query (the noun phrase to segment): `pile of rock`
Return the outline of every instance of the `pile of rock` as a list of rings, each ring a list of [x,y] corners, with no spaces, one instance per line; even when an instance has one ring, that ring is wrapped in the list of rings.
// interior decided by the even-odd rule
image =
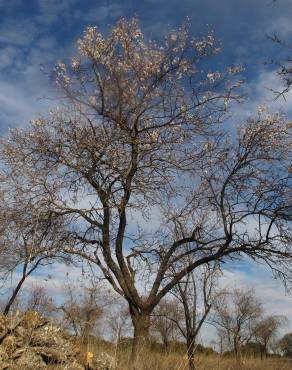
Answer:
[[[19,314],[9,317],[0,315],[0,370],[40,370],[44,369],[69,370],[85,370],[84,362],[75,338],[56,326],[49,320],[40,316],[36,311],[28,311],[24,314]],[[96,359],[92,356],[89,368],[101,370],[114,370],[114,362],[111,357],[106,355],[101,358]]]

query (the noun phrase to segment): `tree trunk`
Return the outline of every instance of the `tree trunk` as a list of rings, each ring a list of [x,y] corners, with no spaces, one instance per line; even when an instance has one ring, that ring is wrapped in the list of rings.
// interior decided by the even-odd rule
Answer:
[[[168,348],[168,340],[167,339],[163,337],[162,340],[164,348],[164,350],[167,350]]]
[[[22,272],[22,276],[20,280],[14,290],[10,298],[3,311],[3,314],[7,316],[22,286],[25,281],[35,270],[39,264],[39,263],[41,260],[40,258],[34,265],[30,270],[26,270],[28,269],[29,262],[33,261],[31,260],[26,260],[26,261],[23,266]]]
[[[24,283],[26,276],[23,276],[17,285],[12,294],[3,311],[3,313],[5,316],[8,315],[9,312],[17,296],[17,295],[21,288],[23,283]]]
[[[237,337],[234,337],[234,351],[237,363],[240,364],[241,360],[241,358],[240,347],[239,342]]]
[[[92,328],[92,327],[89,321],[87,320],[84,325],[84,326],[82,334],[82,342],[85,348],[86,347],[87,349],[89,342],[89,338]]]
[[[262,361],[263,359],[263,354],[264,352],[262,347],[260,347],[260,357]]]
[[[85,370],[89,370],[92,369],[92,358],[88,357],[89,353],[89,338],[91,331],[92,328],[89,322],[89,320],[86,320],[81,335],[82,335],[81,339],[82,343],[81,350],[82,357],[84,358],[84,362]]]
[[[187,343],[188,349],[187,347],[188,362],[189,366],[189,370],[195,370],[195,337],[192,336],[188,338]]]
[[[135,313],[131,312],[131,316],[134,329],[134,334],[133,338],[132,347],[131,358],[132,368],[137,369],[137,360],[140,354],[144,353],[148,350],[149,346],[149,339],[150,317],[150,313],[140,312]]]

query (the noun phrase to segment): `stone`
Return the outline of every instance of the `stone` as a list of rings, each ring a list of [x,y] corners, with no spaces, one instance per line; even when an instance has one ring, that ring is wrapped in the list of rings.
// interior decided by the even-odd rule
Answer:
[[[23,314],[19,313],[13,316],[6,317],[0,314],[0,370],[42,370],[46,369],[63,370],[84,370],[84,359],[80,354],[80,342],[46,318],[42,317],[35,311],[30,310]],[[87,352],[87,359],[91,370],[112,370],[116,369],[114,359],[106,353],[102,353],[97,356],[90,352]]]

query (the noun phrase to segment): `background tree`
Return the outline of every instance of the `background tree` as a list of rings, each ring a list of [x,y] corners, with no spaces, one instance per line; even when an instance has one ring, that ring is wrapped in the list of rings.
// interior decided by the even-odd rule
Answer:
[[[100,325],[100,320],[103,316],[104,312],[103,309],[108,302],[106,301],[102,291],[101,285],[95,282],[87,282],[86,286],[79,286],[71,282],[66,284],[64,293],[65,297],[64,301],[58,308],[62,311],[63,315],[62,321],[66,328],[74,332],[75,335],[81,337],[85,348],[89,343],[90,335],[97,335]]]
[[[230,349],[234,352],[238,362],[240,361],[241,347],[252,339],[254,332],[256,322],[262,313],[261,305],[259,301],[256,297],[254,291],[250,290],[233,289],[232,291],[225,291],[220,294],[220,298],[216,303],[213,321],[218,330],[220,338],[225,338],[225,342]]]
[[[62,247],[66,244],[70,243],[70,236],[65,227],[65,218],[55,218],[50,212],[43,208],[40,200],[36,201],[26,198],[26,189],[21,187],[18,182],[19,178],[19,174],[11,174],[8,176],[3,172],[1,179],[0,187],[2,192],[0,212],[0,222],[1,226],[0,235],[0,272],[2,280],[6,281],[10,277],[15,282],[15,286],[12,291],[3,310],[3,314],[7,315],[17,296],[24,283],[30,275],[38,269],[49,265],[55,262],[69,262],[69,256],[63,252]]]
[[[133,361],[141,344],[147,340],[151,314],[162,298],[191,271],[206,263],[246,255],[264,262],[283,278],[289,278],[291,253],[290,204],[287,199],[291,186],[291,177],[288,169],[291,157],[290,124],[280,115],[261,114],[240,126],[236,138],[230,139],[219,124],[225,116],[229,101],[240,98],[233,91],[241,83],[229,81],[238,68],[230,68],[225,71],[210,70],[208,58],[220,51],[211,33],[200,39],[191,38],[186,27],[171,33],[160,43],[146,41],[135,19],[119,21],[105,37],[93,27],[88,28],[78,43],[78,55],[69,66],[61,62],[55,68],[55,77],[64,97],[62,107],[45,118],[38,119],[26,130],[14,130],[3,142],[1,156],[8,172],[22,168],[23,176],[21,180],[31,197],[40,196],[46,199],[46,205],[55,217],[71,217],[71,223],[68,229],[78,242],[71,248],[66,248],[67,252],[83,258],[100,269],[113,288],[127,301],[134,328]],[[192,263],[182,266],[173,276],[167,272],[187,255],[193,255]],[[155,227],[149,232],[149,224],[152,219],[158,220]],[[134,218],[140,219],[139,227],[135,227]]]
[[[262,360],[263,355],[267,356],[268,347],[275,338],[277,334],[279,329],[284,325],[287,320],[284,316],[274,315],[270,315],[260,319],[255,325],[254,331],[254,335],[256,342],[260,345],[261,357]]]
[[[30,309],[37,312],[41,315],[47,317],[52,317],[56,312],[56,306],[52,297],[48,293],[44,286],[40,285],[32,285],[27,291],[24,298],[22,303],[22,307],[26,310]]]
[[[187,351],[190,370],[195,369],[195,357],[196,341],[199,333],[203,325],[207,318],[219,292],[217,288],[217,280],[220,274],[220,270],[218,269],[218,265],[210,264],[205,264],[202,267],[188,273],[174,288],[171,293],[175,296],[177,303],[177,309],[178,313],[175,315],[171,315],[171,311],[166,317],[176,324],[182,336],[186,340],[187,346]]]
[[[164,298],[159,304],[156,308],[153,314],[152,321],[152,325],[154,329],[159,335],[166,350],[170,349],[169,348],[169,344],[173,341],[177,339],[179,335],[179,331],[177,323],[181,321],[181,313],[179,310],[178,303],[174,299]]]
[[[283,355],[288,357],[292,357],[292,333],[287,333],[289,334],[284,335],[280,340],[278,344],[279,348]]]
[[[116,299],[115,302],[107,313],[108,320],[106,325],[110,329],[112,336],[112,340],[118,345],[122,343],[123,338],[128,337],[132,330],[132,326],[130,318],[129,311],[127,306],[125,306],[124,302],[116,302]]]

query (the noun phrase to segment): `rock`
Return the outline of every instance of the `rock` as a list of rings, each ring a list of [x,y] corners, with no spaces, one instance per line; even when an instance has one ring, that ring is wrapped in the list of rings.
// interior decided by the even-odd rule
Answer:
[[[0,314],[0,370],[41,370],[45,369],[64,370],[84,370],[84,360],[80,360],[80,347],[75,339],[63,330],[56,326],[49,320],[41,316],[36,312],[30,310],[22,315],[19,313],[10,317],[6,317]],[[115,362],[113,358],[106,353],[102,353],[97,357],[89,351],[90,355],[90,369],[95,370],[115,370]]]
[[[99,354],[98,358],[93,358],[92,362],[92,366],[93,370],[100,370],[98,369],[107,370],[112,370],[116,369],[115,359],[111,356],[104,352]]]
[[[41,356],[34,352],[29,349],[27,349],[27,350],[23,352],[21,356],[15,361],[13,362],[15,363],[11,369],[12,370],[20,369],[31,370],[37,370],[35,369],[42,370],[47,368],[46,364],[43,360]]]
[[[49,321],[48,319],[44,318],[37,313],[37,312],[32,310],[28,310],[21,319],[21,326],[26,329],[30,331],[37,330],[35,329],[40,328],[46,325]]]
[[[5,349],[4,346],[0,346],[0,364],[2,364],[8,361],[9,358],[8,354]]]
[[[21,341],[18,340],[20,339],[10,334],[5,337],[2,343],[2,347],[4,347],[6,352],[10,358],[11,357],[12,357],[17,349],[18,348],[21,346]]]

